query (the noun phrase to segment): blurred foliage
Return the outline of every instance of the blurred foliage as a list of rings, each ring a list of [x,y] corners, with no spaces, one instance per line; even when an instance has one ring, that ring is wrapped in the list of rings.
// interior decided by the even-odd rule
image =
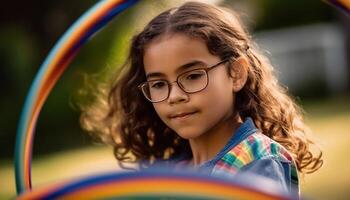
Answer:
[[[1,8],[0,49],[1,60],[0,79],[2,93],[0,101],[0,109],[2,114],[0,118],[0,143],[1,149],[0,158],[12,158],[13,154],[16,128],[24,100],[32,80],[40,65],[55,43],[68,27],[83,13],[97,1],[90,0],[80,1],[76,0],[70,1],[66,0],[58,1],[25,1],[20,3],[8,0]],[[40,154],[80,147],[91,143],[90,138],[79,128],[79,111],[72,109],[71,101],[75,101],[75,94],[85,81],[84,76],[88,74],[95,78],[103,80],[118,66],[122,63],[128,49],[128,42],[132,34],[140,28],[142,24],[168,5],[170,1],[142,1],[141,3],[123,13],[101,31],[83,47],[64,75],[58,82],[45,104],[37,124],[34,148],[34,154]],[[258,30],[278,28],[283,26],[287,26],[331,20],[335,18],[331,8],[317,0],[304,1],[300,0],[286,1],[272,0],[253,1],[258,12],[254,29]],[[182,1],[171,1],[171,5]]]
[[[14,145],[16,127],[24,100],[26,94],[38,68],[60,35],[84,12],[92,5],[94,1],[75,2],[65,1],[67,5],[62,3],[54,2],[40,5],[45,7],[42,12],[36,7],[40,4],[27,5],[36,13],[28,16],[13,17],[4,21],[5,25],[1,29],[0,34],[2,62],[1,75],[1,86],[3,91],[7,91],[2,97],[0,103],[2,114],[0,135],[1,157],[12,157]],[[79,113],[73,110],[69,105],[69,101],[81,85],[78,80],[82,79],[83,75],[90,73],[96,73],[103,68],[114,59],[119,60],[124,56],[126,48],[126,41],[132,28],[130,19],[132,14],[138,8],[135,8],[123,13],[85,45],[71,64],[69,68],[58,82],[45,103],[37,124],[34,148],[34,154],[39,153],[44,153],[77,147],[91,143],[89,138],[82,132],[79,126]],[[40,21],[37,16],[38,12],[41,16]],[[69,9],[64,8],[69,4]],[[113,53],[113,57],[109,56]]]
[[[258,9],[257,23],[255,29],[256,30],[261,30],[281,28],[284,27],[301,25],[305,24],[318,23],[327,21],[334,20],[335,17],[331,7],[324,2],[317,0],[294,0],[290,1],[270,0],[260,0],[255,2]]]

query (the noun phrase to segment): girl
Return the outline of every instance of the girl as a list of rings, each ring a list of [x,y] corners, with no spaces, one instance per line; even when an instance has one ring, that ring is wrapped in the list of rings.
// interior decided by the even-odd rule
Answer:
[[[322,166],[321,153],[317,158],[312,154],[308,146],[314,143],[306,137],[307,128],[303,122],[301,110],[287,94],[286,90],[279,85],[269,62],[257,49],[235,14],[211,5],[197,2],[188,2],[179,7],[168,10],[155,17],[141,32],[133,37],[130,52],[126,63],[118,74],[107,94],[102,89],[97,95],[97,103],[85,108],[82,113],[81,120],[83,127],[95,136],[114,146],[114,153],[122,168],[126,162],[137,162],[141,168],[149,167],[158,160],[179,166],[190,166],[200,170],[204,170],[213,175],[225,173],[234,174],[238,172],[248,172],[274,180],[290,192],[294,186],[298,189],[298,172],[310,174]]]

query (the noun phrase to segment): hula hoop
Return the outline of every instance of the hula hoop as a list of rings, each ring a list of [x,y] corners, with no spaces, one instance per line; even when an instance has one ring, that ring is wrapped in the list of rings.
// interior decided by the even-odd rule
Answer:
[[[152,195],[152,192],[162,192],[159,188],[163,188],[163,194],[170,194],[172,187],[181,185],[192,184],[184,194],[194,194],[200,191],[218,195],[230,188],[231,192],[228,192],[226,197],[259,197],[265,199],[284,199],[285,197],[277,195],[273,196],[264,194],[251,189],[240,186],[236,183],[235,185],[212,179],[207,179],[190,174],[177,174],[172,176],[170,181],[164,181],[166,174],[150,172],[145,173],[125,174],[109,174],[96,177],[92,177],[69,183],[48,187],[31,192],[32,187],[31,174],[31,168],[32,150],[36,124],[43,105],[49,94],[56,83],[81,48],[97,31],[101,29],[117,15],[135,4],[139,0],[101,0],[80,17],[64,34],[58,41],[48,55],[41,66],[33,81],[24,104],[19,123],[17,132],[15,148],[15,167],[16,189],[20,198],[27,199],[37,198],[44,199],[54,197],[83,197],[84,192],[90,192],[94,193],[95,197],[113,197],[123,190],[112,190],[118,187],[125,187],[124,195],[132,195],[127,188],[138,186],[142,186],[142,183],[152,184],[152,186],[159,186],[146,191],[138,190],[139,194],[143,194]],[[326,0],[331,4],[349,13],[350,7],[349,1],[345,0]],[[219,185],[223,186],[215,191],[210,189]],[[231,196],[233,190],[236,195],[242,196]],[[28,191],[27,195],[20,195]],[[102,194],[99,190],[103,187]],[[125,185],[125,179],[129,184]]]
[[[53,87],[76,55],[81,47],[99,30],[103,27],[118,14],[135,4],[139,0],[104,0],[97,3],[80,17],[64,34],[58,41],[50,52],[40,68],[31,86],[24,105],[21,115],[17,132],[15,148],[15,167],[16,189],[18,194],[23,192],[32,188],[31,177],[31,168],[32,150],[35,128],[38,117],[44,103]]]

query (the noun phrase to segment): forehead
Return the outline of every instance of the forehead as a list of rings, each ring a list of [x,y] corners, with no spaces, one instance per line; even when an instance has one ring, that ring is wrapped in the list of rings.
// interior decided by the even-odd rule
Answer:
[[[175,33],[173,34],[162,36],[153,40],[150,44],[146,46],[145,51],[143,59],[146,73],[153,72],[174,72],[178,67],[190,62],[197,60],[201,61],[204,63],[210,63],[218,58],[210,53],[205,43],[202,39],[190,37],[184,34]]]

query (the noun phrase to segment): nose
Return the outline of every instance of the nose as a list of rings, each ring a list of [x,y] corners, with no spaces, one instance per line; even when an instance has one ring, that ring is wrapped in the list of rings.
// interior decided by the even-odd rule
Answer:
[[[167,100],[169,104],[174,104],[182,102],[187,102],[189,99],[189,95],[181,89],[177,83],[178,82],[173,82],[175,83],[172,83],[169,89],[169,95],[168,100]]]

